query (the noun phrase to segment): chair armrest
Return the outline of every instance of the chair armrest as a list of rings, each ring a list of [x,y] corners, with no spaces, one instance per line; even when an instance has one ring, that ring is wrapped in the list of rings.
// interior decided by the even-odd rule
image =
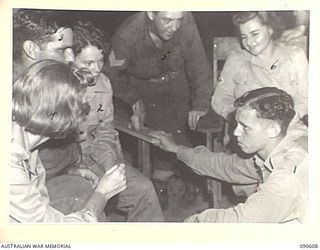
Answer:
[[[218,114],[211,108],[210,108],[207,114],[199,119],[199,121],[197,125],[196,131],[203,133],[218,133],[223,131],[224,129],[224,121],[223,117]]]
[[[138,131],[131,129],[128,127],[129,121],[123,118],[115,116],[113,124],[116,129],[122,132],[130,135],[140,140],[142,140],[151,144],[155,144],[159,142],[159,140],[151,135],[150,134],[153,130],[148,128],[144,128],[144,129]]]

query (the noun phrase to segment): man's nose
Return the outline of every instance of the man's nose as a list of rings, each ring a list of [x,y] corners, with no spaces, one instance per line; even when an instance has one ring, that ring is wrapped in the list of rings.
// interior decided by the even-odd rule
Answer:
[[[236,127],[233,132],[233,135],[237,137],[239,137],[241,135],[241,131],[239,127],[240,126],[236,126]]]
[[[101,69],[100,68],[98,64],[99,63],[93,63],[91,67],[91,70],[95,73],[99,73]]]
[[[255,45],[256,41],[255,38],[249,37],[247,40],[248,47],[249,45],[250,47]]]
[[[173,32],[175,32],[179,29],[180,25],[178,21],[174,20],[173,20],[171,24],[171,28]]]
[[[64,59],[67,64],[72,63],[70,62],[74,62],[75,58],[73,51],[71,48],[67,48],[66,50],[65,48],[64,55]]]

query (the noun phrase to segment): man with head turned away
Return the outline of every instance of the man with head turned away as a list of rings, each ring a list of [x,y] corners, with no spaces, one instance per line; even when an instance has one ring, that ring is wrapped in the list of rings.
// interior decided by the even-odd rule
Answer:
[[[196,24],[191,13],[179,11],[174,12],[166,11],[149,11],[134,14],[127,18],[117,30],[112,39],[112,50],[105,68],[113,86],[114,94],[132,109],[131,124],[134,129],[140,129],[145,125],[151,129],[169,131],[178,142],[184,145],[191,145],[187,134],[188,128],[195,129],[200,118],[207,114],[210,104],[210,96],[212,92],[212,71],[204,50]],[[183,167],[179,169],[179,164],[173,155],[155,149],[153,160],[153,177],[154,183],[165,182],[175,173],[183,175]],[[186,194],[182,200],[186,201],[193,197]],[[167,208],[166,199],[163,199],[162,206]],[[194,190],[188,181],[187,190]]]
[[[25,69],[36,62],[49,59],[65,63],[73,60],[72,46],[73,42],[73,33],[71,28],[64,24],[56,21],[61,19],[56,12],[50,11],[16,9],[13,15],[13,80],[17,79]],[[86,198],[92,191],[92,187],[97,184],[97,179],[93,172],[86,169],[80,169],[76,166],[81,158],[80,152],[77,144],[74,140],[74,136],[70,135],[63,139],[52,139],[47,141],[39,146],[39,156],[46,170],[46,176],[51,205],[66,214],[70,213],[78,209]],[[65,174],[69,171],[73,171],[73,175]],[[82,178],[85,177],[89,182]],[[77,171],[77,176],[74,175]]]
[[[163,149],[176,154],[178,159],[187,164],[192,170],[201,175],[207,175],[233,184],[242,185],[245,192],[245,185],[255,185],[256,189],[246,193],[248,197],[245,202],[226,209],[208,209],[198,214],[193,215],[185,220],[189,222],[241,222],[245,223],[256,222],[271,222],[275,223],[298,222],[303,222],[306,209],[307,193],[307,154],[303,148],[294,142],[286,135],[288,127],[295,114],[293,101],[292,97],[284,91],[274,87],[265,87],[246,92],[233,103],[236,109],[235,119],[237,124],[233,133],[240,148],[249,156],[242,158],[235,154],[213,153],[203,146],[192,148],[176,144],[170,134],[162,131],[153,133],[160,141],[159,146]]]

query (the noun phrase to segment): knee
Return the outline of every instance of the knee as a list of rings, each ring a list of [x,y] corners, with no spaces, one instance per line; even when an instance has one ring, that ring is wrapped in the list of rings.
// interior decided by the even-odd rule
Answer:
[[[136,188],[137,190],[136,191],[141,194],[148,194],[152,192],[154,192],[154,187],[152,182],[148,178],[144,177],[137,183],[139,183],[137,187]]]

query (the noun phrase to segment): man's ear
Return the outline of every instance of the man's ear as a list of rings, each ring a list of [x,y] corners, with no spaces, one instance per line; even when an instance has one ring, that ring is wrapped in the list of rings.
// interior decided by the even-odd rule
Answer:
[[[269,27],[268,28],[269,32],[271,36],[272,36],[274,32],[273,28]]]
[[[267,131],[269,138],[274,138],[278,136],[279,136],[279,135],[281,132],[281,128],[279,124],[277,123],[273,123],[268,127]]]
[[[154,15],[155,15],[153,11],[147,11],[146,13],[149,19],[152,21],[154,20]]]
[[[39,47],[35,42],[28,40],[23,43],[23,50],[26,56],[31,59],[35,61],[38,61],[39,57],[40,48]]]

